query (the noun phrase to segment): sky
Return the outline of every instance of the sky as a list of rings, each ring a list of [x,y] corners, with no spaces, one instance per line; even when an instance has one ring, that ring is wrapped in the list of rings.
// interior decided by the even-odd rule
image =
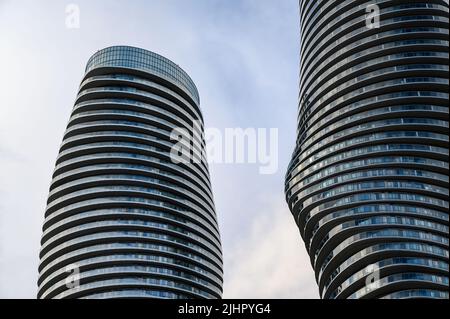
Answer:
[[[261,175],[257,164],[212,164],[210,170],[224,253],[224,298],[319,298],[310,261],[293,218],[285,202],[284,177],[295,143],[298,85],[298,55],[299,49],[298,0],[131,0],[125,1],[93,0],[0,0],[0,298],[36,298],[40,239],[48,190],[57,155],[87,60],[97,50],[113,45],[131,45],[154,51],[179,64],[193,79],[199,89],[206,128],[279,128],[279,167],[274,175]],[[80,9],[80,28],[66,28],[67,6],[73,3]]]

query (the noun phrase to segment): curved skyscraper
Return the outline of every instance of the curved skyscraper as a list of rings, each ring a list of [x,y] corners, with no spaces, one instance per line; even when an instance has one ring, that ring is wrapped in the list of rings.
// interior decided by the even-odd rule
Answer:
[[[53,175],[43,229],[39,271],[38,298],[166,298],[175,299],[204,298],[213,299],[222,297],[222,258],[221,245],[207,163],[204,156],[196,162],[175,164],[170,154],[175,142],[171,137],[172,130],[182,128],[195,140],[195,122],[202,131],[203,122],[197,89],[190,77],[178,66],[162,56],[138,48],[119,46],[99,51],[89,60],[63,141]],[[203,154],[205,144],[200,133],[195,154]]]
[[[431,0],[417,1],[386,0],[370,1],[327,1],[305,0],[300,2],[301,27],[300,84],[297,146],[286,177],[286,194],[288,202],[308,251],[322,298],[449,298],[449,241],[448,114],[448,50],[449,12],[448,1]]]

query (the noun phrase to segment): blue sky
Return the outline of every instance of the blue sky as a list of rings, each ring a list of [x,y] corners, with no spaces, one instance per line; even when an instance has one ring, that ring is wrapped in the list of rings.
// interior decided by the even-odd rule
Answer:
[[[298,84],[298,0],[135,0],[123,1],[101,0],[80,0],[64,1],[0,0],[0,128],[0,298],[35,298],[39,244],[47,194],[58,150],[87,60],[97,50],[113,45],[130,45],[144,48],[161,54],[177,63],[190,74],[199,89],[206,126],[222,129],[230,127],[279,128],[279,171],[273,175],[260,175],[257,165],[235,165],[215,164],[211,166],[213,188],[222,235],[225,263],[225,298],[318,298],[317,290],[309,260],[294,221],[284,201],[284,174],[294,146]],[[67,29],[65,7],[72,2],[80,7],[80,29]]]

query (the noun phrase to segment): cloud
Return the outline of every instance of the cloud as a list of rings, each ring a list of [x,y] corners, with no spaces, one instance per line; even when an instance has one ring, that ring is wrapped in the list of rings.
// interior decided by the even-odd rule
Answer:
[[[30,158],[25,158],[21,155],[5,152],[0,159],[0,239],[0,298],[36,298],[36,286],[40,232],[47,186],[45,182],[46,180],[36,168],[40,167]]]
[[[266,209],[255,214],[253,222],[248,226],[248,234],[242,233],[238,242],[233,248],[226,252],[226,263],[225,298],[248,298],[265,299],[270,298],[303,299],[318,298],[318,291],[311,265],[305,261],[309,259],[295,223],[292,217],[285,206],[279,207],[280,200],[271,200]]]

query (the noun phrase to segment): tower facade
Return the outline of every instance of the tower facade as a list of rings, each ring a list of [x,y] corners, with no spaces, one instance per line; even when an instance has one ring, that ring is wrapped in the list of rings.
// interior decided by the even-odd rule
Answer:
[[[213,299],[222,297],[222,259],[221,244],[207,164],[204,154],[204,139],[195,144],[201,157],[194,163],[175,163],[170,156],[175,141],[171,135],[176,128],[186,130],[192,135],[196,123],[203,130],[203,121],[198,92],[191,78],[178,66],[160,55],[135,47],[117,46],[98,51],[89,60],[57,159],[49,194],[41,243],[38,298],[162,298],[179,299],[202,298]]]
[[[297,144],[286,177],[286,198],[308,251],[322,298],[448,298],[449,251],[448,176],[448,30],[448,1],[431,0],[417,1],[392,0],[360,1],[354,0],[330,1],[300,0],[301,27],[300,84]]]

